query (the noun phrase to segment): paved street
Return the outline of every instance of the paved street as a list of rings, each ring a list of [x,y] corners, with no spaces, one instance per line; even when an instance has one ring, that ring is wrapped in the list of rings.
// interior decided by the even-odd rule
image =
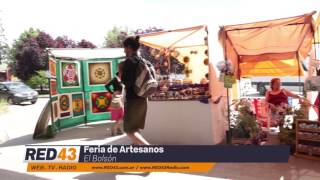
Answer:
[[[26,102],[20,105],[12,105],[8,106],[8,112],[0,115],[0,121],[2,129],[6,130],[10,139],[23,136],[24,135],[33,133],[34,128],[40,114],[43,108],[48,100],[48,98],[39,98],[36,104],[33,105],[32,106],[30,102]]]
[[[5,143],[0,145],[0,180],[22,179],[25,180],[68,179],[75,179],[84,180],[89,179],[96,180],[100,179],[113,180],[121,180],[170,179],[195,179],[199,180],[232,179],[254,180],[259,179],[290,179],[295,180],[297,179],[316,180],[320,179],[320,162],[291,157],[289,163],[265,163],[261,164],[251,163],[218,163],[214,169],[207,173],[194,173],[190,174],[184,173],[26,173],[26,163],[23,163],[24,153],[24,144],[78,144],[82,145],[87,144],[130,144],[129,140],[125,135],[114,137],[110,137],[106,134],[106,130],[110,123],[103,122],[86,126],[81,126],[60,132],[55,138],[46,140],[32,140],[32,134],[39,115],[43,107],[48,99],[41,99],[34,105],[13,105],[9,106],[9,111],[5,114],[0,114],[1,129],[5,129],[10,139]]]

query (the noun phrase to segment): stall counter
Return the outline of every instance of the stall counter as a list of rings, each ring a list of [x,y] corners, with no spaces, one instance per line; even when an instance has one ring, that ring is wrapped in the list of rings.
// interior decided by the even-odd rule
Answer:
[[[151,142],[153,144],[180,145],[210,145],[214,144],[213,137],[213,117],[211,103],[207,104],[194,100],[172,100],[168,101],[149,101],[146,121],[145,128],[142,132],[147,141]]]

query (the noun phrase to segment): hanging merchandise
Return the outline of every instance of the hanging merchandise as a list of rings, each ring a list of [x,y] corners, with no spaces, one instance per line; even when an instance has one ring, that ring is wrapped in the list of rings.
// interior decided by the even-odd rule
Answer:
[[[110,112],[108,110],[108,104],[112,96],[105,92],[105,84],[109,79],[115,77],[116,73],[118,70],[118,64],[122,62],[125,58],[125,54],[122,48],[111,48],[97,49],[83,48],[79,49],[75,48],[67,49],[69,48],[50,48],[48,51],[48,71],[46,74],[49,82],[50,101],[44,108],[43,112],[52,112],[50,113],[42,113],[40,116],[35,129],[33,137],[40,137],[46,132],[51,129],[56,130],[73,127],[82,124],[100,121],[111,120]],[[49,118],[52,122],[48,121]]]
[[[61,111],[68,111],[70,107],[70,100],[68,95],[61,95],[60,98],[60,105]]]
[[[75,87],[79,86],[79,75],[78,68],[79,68],[77,63],[71,62],[61,62],[62,78],[62,87]]]
[[[57,87],[56,80],[54,79],[50,79],[50,92],[52,96],[59,94],[57,92]]]
[[[187,56],[186,55],[183,59],[183,62],[186,64],[190,62],[190,58]]]
[[[76,94],[72,94],[72,103],[73,115],[74,117],[84,115],[84,100],[83,95],[82,93],[78,93]]]
[[[107,112],[110,104],[111,103],[112,95],[108,92],[95,92],[91,94],[92,112],[94,113],[98,113]]]
[[[55,78],[56,76],[56,61],[55,60],[50,58],[49,61],[49,71],[52,78]]]
[[[157,55],[157,50],[152,48],[150,48],[150,54],[153,56]]]
[[[204,54],[205,52],[205,55],[209,56],[208,55],[208,50],[205,50]]]
[[[231,62],[227,60],[228,61],[221,61],[217,63],[217,67],[220,72],[219,82],[224,82],[224,87],[228,88],[232,88],[232,84],[235,84],[236,82],[236,80],[234,74],[234,70],[233,66]]]
[[[208,37],[206,37],[204,38],[205,44],[206,45],[208,46]]]
[[[232,85],[234,81],[234,76],[232,75],[224,75],[224,87],[227,88],[232,88]]]
[[[160,54],[156,54],[154,58],[155,60],[159,61],[161,59],[161,55]]]
[[[312,59],[309,60],[309,65],[316,68],[320,68],[320,60]]]
[[[94,85],[103,84],[107,82],[111,79],[111,63],[107,62],[103,63],[89,63],[89,77],[90,85]]]
[[[164,48],[160,49],[159,55],[160,54],[161,55],[165,55],[166,51]]]
[[[206,59],[204,59],[203,63],[205,63],[203,64],[207,66],[209,63],[209,59],[207,57]]]
[[[320,76],[311,76],[313,77],[308,77],[305,81],[304,86],[306,87],[304,87],[306,91],[320,91]]]
[[[227,61],[223,60],[225,61],[221,61],[217,63],[217,67],[220,72],[228,74],[233,74],[234,72],[234,68],[231,62],[232,61],[226,60]]]
[[[190,51],[191,56],[193,54],[197,54],[199,52],[195,50],[191,50],[193,51]]]
[[[188,68],[187,69],[186,67],[185,72],[187,78],[191,76],[190,75],[192,72],[192,70]]]
[[[168,61],[164,61],[164,63],[163,63],[165,67],[168,67]]]
[[[169,50],[166,50],[164,54],[165,57],[170,57],[170,53],[171,54]]]
[[[56,101],[52,103],[53,115],[53,120],[56,121],[59,117],[59,113],[58,102]]]
[[[224,78],[225,74],[224,73],[220,73],[219,80],[219,82],[224,82]]]
[[[59,96],[59,102],[60,112],[60,116],[61,118],[70,117],[71,115],[71,105],[70,94],[63,94]]]
[[[173,50],[173,52],[172,50],[170,55],[175,58],[176,58],[181,54],[177,51]]]

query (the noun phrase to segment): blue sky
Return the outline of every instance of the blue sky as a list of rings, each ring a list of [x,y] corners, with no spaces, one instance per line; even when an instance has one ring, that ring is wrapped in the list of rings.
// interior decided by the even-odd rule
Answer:
[[[38,28],[45,31],[55,37],[59,35],[66,35],[73,39],[78,41],[84,38],[93,42],[98,45],[102,45],[106,32],[115,25],[128,27],[130,29],[143,28],[151,26],[158,26],[166,29],[170,29],[207,24],[211,27],[218,27],[222,25],[235,24],[286,17],[298,15],[310,12],[313,10],[320,10],[320,0],[270,0],[266,1],[250,0],[146,0],[45,0],[0,0],[0,15],[9,45],[22,32],[30,27]]]

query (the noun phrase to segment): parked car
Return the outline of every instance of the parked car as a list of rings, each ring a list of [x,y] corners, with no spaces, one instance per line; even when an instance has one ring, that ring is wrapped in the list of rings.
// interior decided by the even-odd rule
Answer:
[[[28,86],[21,82],[7,81],[9,82],[0,82],[0,97],[1,99],[5,99],[9,104],[19,104],[23,102],[30,102],[33,104],[35,104],[38,98],[38,92],[34,90]]]

